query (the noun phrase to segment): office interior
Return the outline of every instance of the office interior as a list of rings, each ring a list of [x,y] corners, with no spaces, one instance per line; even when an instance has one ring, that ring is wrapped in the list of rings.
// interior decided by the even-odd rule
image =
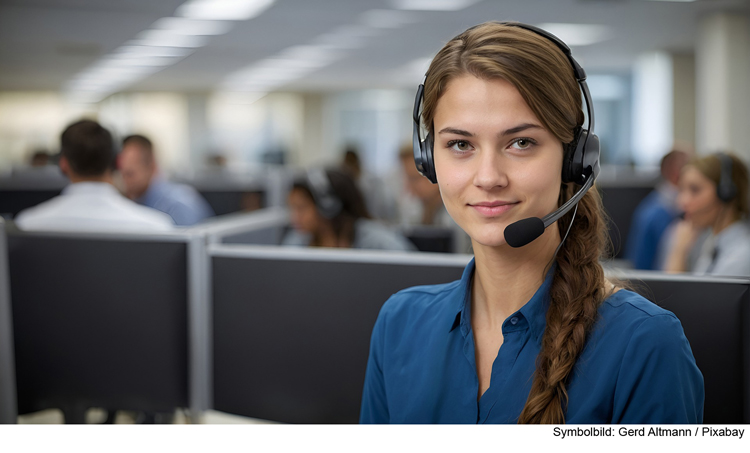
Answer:
[[[450,39],[468,27],[488,20],[517,21],[544,27],[567,43],[587,73],[602,147],[602,171],[596,183],[609,218],[612,256],[603,263],[608,274],[634,283],[644,296],[677,314],[706,382],[705,423],[750,423],[750,277],[679,275],[635,270],[623,255],[635,207],[658,185],[660,159],[674,147],[700,155],[727,149],[750,165],[750,3],[744,0],[217,0],[111,1],[89,0],[4,0],[0,5],[0,315],[0,423],[101,423],[115,411],[116,423],[152,422],[171,423],[357,423],[371,330],[381,306],[391,294],[410,286],[458,280],[472,253],[454,230],[408,226],[397,215],[396,201],[405,190],[398,149],[411,141],[414,95],[434,54]],[[13,225],[17,213],[60,194],[69,183],[54,163],[64,127],[82,118],[96,119],[118,139],[138,133],[150,137],[164,178],[196,188],[217,215],[195,225],[157,234],[24,232]],[[346,149],[357,149],[364,172],[388,190],[389,202],[378,217],[412,241],[415,252],[283,247],[280,242],[291,227],[287,199],[292,183],[305,169],[338,166]],[[31,157],[41,150],[52,160],[42,171],[31,167]]]

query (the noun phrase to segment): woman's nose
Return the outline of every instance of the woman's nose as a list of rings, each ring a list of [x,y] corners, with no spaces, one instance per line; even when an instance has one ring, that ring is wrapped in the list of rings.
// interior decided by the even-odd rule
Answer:
[[[507,170],[502,157],[499,153],[493,150],[482,150],[479,153],[476,165],[474,180],[474,185],[483,189],[488,190],[498,187],[504,187],[508,185]]]

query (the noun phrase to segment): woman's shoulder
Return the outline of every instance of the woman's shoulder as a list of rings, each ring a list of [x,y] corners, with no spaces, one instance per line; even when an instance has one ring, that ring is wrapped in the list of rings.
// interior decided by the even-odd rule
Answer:
[[[379,317],[383,321],[403,323],[426,317],[434,319],[445,316],[450,317],[456,315],[460,309],[465,295],[461,288],[461,280],[443,284],[416,286],[404,289],[392,295],[385,303],[381,309]]]
[[[672,312],[661,307],[633,291],[625,289],[621,289],[605,299],[599,310],[600,318],[599,323],[605,332],[620,337],[622,341],[635,335],[664,339],[670,335],[679,340],[685,337],[680,321]]]
[[[623,314],[638,318],[639,317],[648,317],[662,315],[668,315],[675,316],[670,312],[660,307],[636,292],[626,289],[619,289],[604,300],[603,304],[603,308],[609,308]]]

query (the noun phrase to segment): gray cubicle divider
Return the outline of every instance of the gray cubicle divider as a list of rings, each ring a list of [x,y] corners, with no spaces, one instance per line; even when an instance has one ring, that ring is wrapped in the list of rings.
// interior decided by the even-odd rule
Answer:
[[[680,320],[698,366],[703,373],[705,390],[704,424],[750,423],[750,279],[686,275],[674,275],[658,272],[608,269],[606,274],[630,282],[638,292],[658,305],[674,313]]]
[[[193,227],[189,231],[205,235],[209,244],[215,244],[219,243],[234,244],[279,245],[283,235],[289,223],[289,214],[287,208],[271,207],[247,213],[241,213],[217,217],[203,224]]]
[[[205,238],[203,234],[175,233],[152,234],[13,232],[8,237],[13,300],[19,411],[27,412],[66,404],[72,422],[82,422],[82,413],[88,406],[156,412],[188,406],[196,421],[210,405],[209,389],[207,280]],[[91,374],[75,374],[88,367]]]
[[[452,281],[459,278],[470,255],[310,249],[212,244],[208,248],[212,268],[213,352],[213,409],[258,418],[291,423],[356,423],[371,331],[380,307],[391,294],[406,287]],[[706,397],[704,423],[749,423],[750,416],[750,279],[674,276],[657,273],[607,270],[607,274],[632,282],[637,291],[678,316],[705,380]]]
[[[10,294],[10,282],[8,268],[8,259],[5,228],[5,223],[0,217],[0,424],[16,423],[17,417],[14,347],[12,325],[12,316]]]
[[[209,248],[213,279],[213,409],[257,418],[292,423],[357,423],[371,331],[381,306],[391,294],[409,286],[450,282],[459,278],[471,256],[428,253],[294,248],[211,244]]]

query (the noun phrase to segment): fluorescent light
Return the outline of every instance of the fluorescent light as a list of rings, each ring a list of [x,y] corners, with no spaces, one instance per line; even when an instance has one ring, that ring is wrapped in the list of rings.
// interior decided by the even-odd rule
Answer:
[[[215,20],[249,20],[261,14],[271,6],[275,0],[189,0],[179,7],[176,11],[176,15],[192,19]]]
[[[199,20],[176,17],[166,17],[159,20],[152,25],[152,29],[164,30],[168,30],[176,34],[185,35],[195,35],[199,36],[210,35],[219,35],[227,33],[232,27],[232,23],[226,21],[212,20]]]
[[[544,23],[537,26],[551,33],[559,38],[569,46],[585,46],[606,40],[611,36],[610,29],[602,25],[582,24],[558,23]]]
[[[178,34],[168,30],[146,30],[138,35],[135,43],[140,45],[170,47],[177,47],[194,48],[201,47],[207,43],[207,38],[203,36],[197,36]]]
[[[136,57],[183,57],[189,55],[193,49],[176,47],[170,47],[135,45],[126,45],[120,47],[113,52],[112,56],[117,56],[124,55]]]
[[[461,10],[476,3],[481,0],[390,0],[395,9],[408,10],[441,11],[456,11]]]
[[[365,26],[373,28],[399,28],[417,21],[415,14],[403,11],[376,9],[364,12],[360,17],[360,22],[364,24]]]

